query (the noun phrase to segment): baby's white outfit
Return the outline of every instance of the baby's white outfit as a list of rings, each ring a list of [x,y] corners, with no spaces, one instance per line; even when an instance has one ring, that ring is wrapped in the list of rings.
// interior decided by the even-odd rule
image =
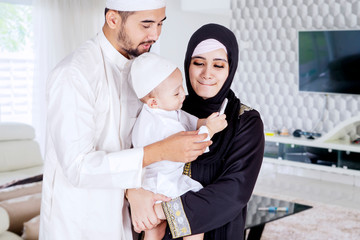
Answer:
[[[134,126],[132,134],[132,140],[134,148],[142,147],[161,140],[181,131],[191,131],[196,129],[198,118],[181,110],[172,111],[168,111],[160,109],[153,109],[144,104],[141,112]],[[197,191],[201,189],[202,185],[188,176],[183,174],[184,163],[169,161],[165,160],[151,164],[144,168],[143,174],[142,187],[147,190],[173,198],[177,197],[188,191]]]

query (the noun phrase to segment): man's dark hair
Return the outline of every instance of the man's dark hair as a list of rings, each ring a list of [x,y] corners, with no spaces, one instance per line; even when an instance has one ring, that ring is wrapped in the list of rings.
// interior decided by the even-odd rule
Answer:
[[[117,11],[121,17],[123,23],[125,23],[128,17],[134,13],[134,11]],[[105,17],[107,13],[110,9],[106,8],[105,9]]]

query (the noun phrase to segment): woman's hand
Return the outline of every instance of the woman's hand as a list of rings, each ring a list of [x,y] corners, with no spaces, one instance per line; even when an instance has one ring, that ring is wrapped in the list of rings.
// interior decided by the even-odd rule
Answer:
[[[158,218],[158,219],[163,220],[167,219],[166,218],[165,214],[161,205],[161,203],[157,203],[156,205],[155,203],[154,209]]]
[[[134,228],[135,231],[139,233],[145,230],[149,230],[157,226],[162,221],[158,218],[154,209],[154,205],[156,201],[168,201],[172,199],[160,194],[155,194],[142,188],[138,189],[127,189],[126,196],[130,204],[131,212],[131,217]]]

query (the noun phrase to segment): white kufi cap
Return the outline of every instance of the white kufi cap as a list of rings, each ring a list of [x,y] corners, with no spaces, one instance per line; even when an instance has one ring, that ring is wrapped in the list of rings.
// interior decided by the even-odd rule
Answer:
[[[154,89],[177,69],[177,66],[168,60],[154,53],[146,52],[135,58],[132,64],[130,73],[133,86],[135,93],[140,100]]]
[[[114,10],[123,11],[137,11],[150,10],[162,8],[166,6],[165,1],[166,0],[107,0],[106,3],[106,8]]]

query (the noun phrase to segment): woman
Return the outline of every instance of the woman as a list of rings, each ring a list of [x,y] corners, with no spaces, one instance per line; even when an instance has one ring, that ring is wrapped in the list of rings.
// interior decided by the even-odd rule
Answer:
[[[210,147],[210,152],[204,154],[185,168],[184,172],[202,184],[204,188],[197,192],[188,192],[178,198],[162,203],[165,214],[171,230],[167,229],[164,239],[167,239],[205,232],[204,239],[221,240],[243,239],[248,199],[251,195],[262,163],[264,147],[263,123],[257,111],[242,104],[230,88],[238,65],[238,47],[236,38],[230,30],[217,24],[208,24],[203,26],[194,33],[189,42],[185,58],[185,72],[186,82],[189,94],[184,102],[183,109],[199,118],[203,118],[218,110],[226,97],[228,102],[225,112],[229,126],[213,136],[213,143]]]

